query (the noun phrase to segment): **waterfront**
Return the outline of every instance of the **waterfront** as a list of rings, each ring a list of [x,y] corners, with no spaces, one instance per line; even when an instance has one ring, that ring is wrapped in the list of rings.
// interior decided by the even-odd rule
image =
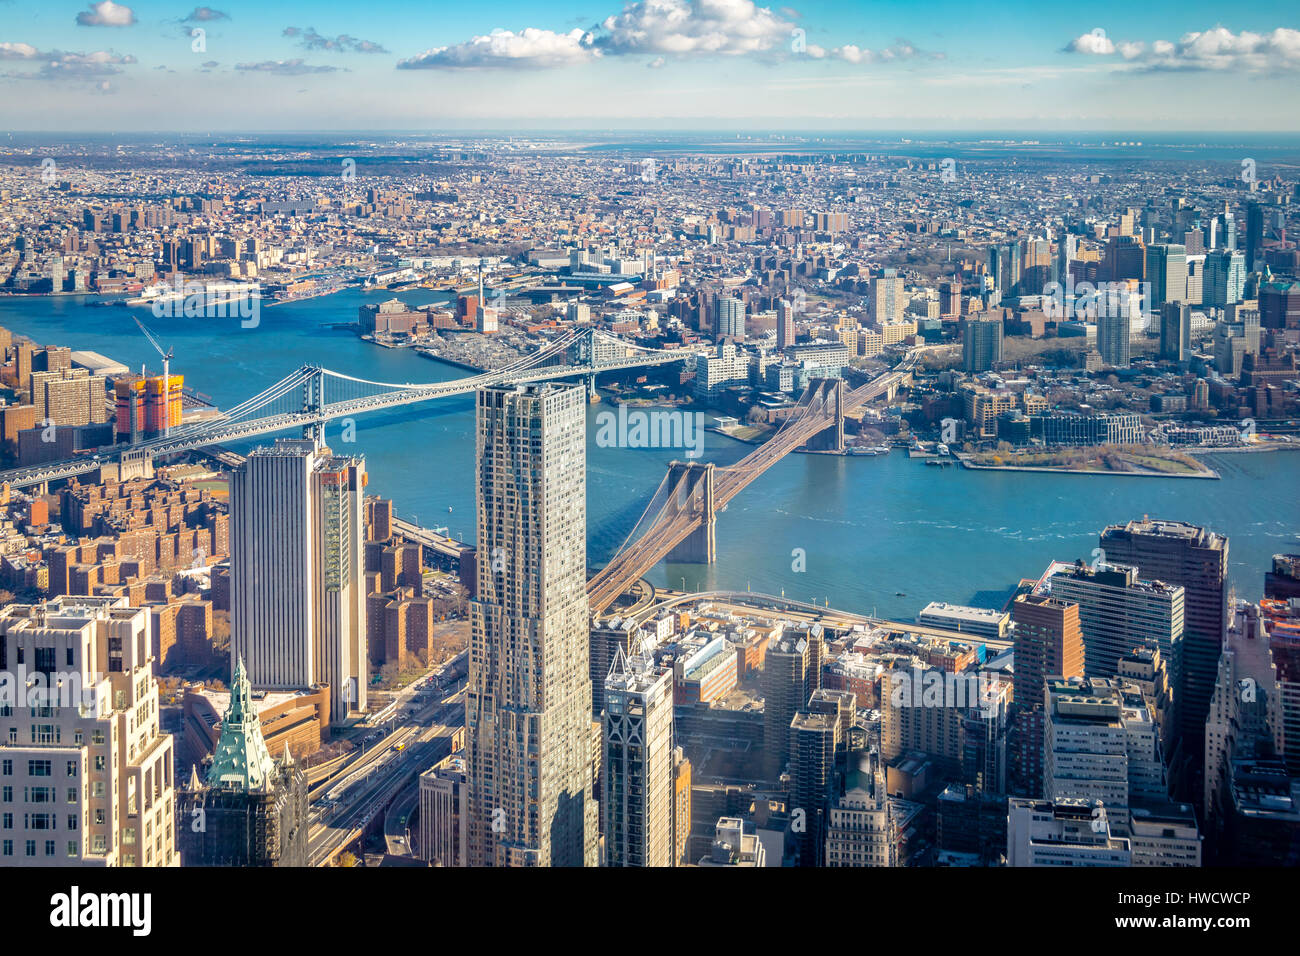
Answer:
[[[1231,538],[1231,575],[1241,597],[1258,597],[1271,554],[1300,548],[1300,499],[1296,455],[1207,455],[1222,481],[1153,478],[1134,483],[1090,476],[939,469],[895,453],[881,458],[789,455],[749,487],[717,518],[718,565],[660,566],[650,577],[660,585],[764,591],[894,618],[910,618],[930,600],[996,605],[1019,578],[1039,575],[1050,559],[1089,559],[1103,525],[1149,514],[1207,524]],[[388,382],[431,382],[463,377],[467,372],[402,349],[379,348],[332,324],[355,321],[358,305],[394,297],[392,292],[351,290],[262,310],[257,328],[242,329],[238,319],[155,318],[149,309],[84,308],[80,297],[0,298],[0,325],[46,343],[96,351],[130,366],[158,368],[158,357],[130,318],[137,314],[174,353],[173,367],[194,388],[226,408],[256,393],[305,362],[353,375]],[[394,498],[399,514],[473,540],[473,398],[464,396],[356,418],[356,445],[341,445],[342,425],[332,422],[326,432],[337,448],[366,455],[371,492]],[[601,565],[624,539],[660,481],[673,450],[601,448],[594,442],[596,405],[588,416],[588,557]],[[751,447],[711,432],[705,434],[705,460],[725,464],[747,455]],[[437,293],[419,289],[396,296],[416,305],[446,299]],[[805,551],[806,571],[792,571],[797,547]]]

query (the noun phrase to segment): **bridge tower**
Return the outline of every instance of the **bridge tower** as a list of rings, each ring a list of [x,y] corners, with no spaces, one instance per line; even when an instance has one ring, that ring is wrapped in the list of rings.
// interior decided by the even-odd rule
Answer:
[[[845,384],[843,379],[814,379],[808,384],[813,393],[811,397],[814,401],[819,397],[834,413],[834,422],[805,442],[805,448],[811,451],[831,451],[842,452],[844,448],[844,408]]]
[[[303,385],[302,404],[301,412],[305,415],[323,416],[325,401],[325,373],[323,368],[316,368]],[[313,441],[318,448],[324,444],[325,420],[319,416],[316,420],[303,425],[302,437]]]
[[[677,492],[675,504],[680,511],[702,519],[701,526],[670,551],[666,559],[671,562],[712,564],[716,558],[715,464],[711,463],[674,461],[669,464],[668,486],[673,489],[684,477],[684,481]]]

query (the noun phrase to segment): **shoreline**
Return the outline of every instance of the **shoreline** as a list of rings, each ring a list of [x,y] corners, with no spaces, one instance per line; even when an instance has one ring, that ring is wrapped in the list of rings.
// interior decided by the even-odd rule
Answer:
[[[1104,476],[1220,480],[1221,476],[1216,470],[1210,469],[1205,473],[1188,474],[1168,473],[1147,470],[1137,471],[1117,471],[1098,469],[1077,469],[1047,466],[1035,466],[987,465],[975,464],[963,458],[958,458],[959,463],[966,469],[981,471],[1008,472],[1028,472],[1088,476]]]

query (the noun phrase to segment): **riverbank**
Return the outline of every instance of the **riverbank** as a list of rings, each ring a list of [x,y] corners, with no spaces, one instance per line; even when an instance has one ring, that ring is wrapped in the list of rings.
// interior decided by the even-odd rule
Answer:
[[[979,471],[1012,472],[1026,472],[1056,474],[1168,478],[1218,480],[1222,477],[1216,470],[1208,468],[1203,472],[1164,472],[1147,469],[1140,469],[1129,471],[1114,470],[1105,468],[1079,468],[1043,466],[997,465],[977,464],[964,455],[957,455],[958,459],[964,468]]]

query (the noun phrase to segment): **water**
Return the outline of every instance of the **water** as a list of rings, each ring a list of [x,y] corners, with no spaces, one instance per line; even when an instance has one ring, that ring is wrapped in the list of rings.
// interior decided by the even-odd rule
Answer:
[[[717,518],[718,563],[713,566],[661,564],[650,576],[657,585],[781,592],[797,599],[909,619],[930,599],[997,606],[1021,577],[1037,577],[1051,560],[1090,559],[1102,527],[1146,514],[1204,524],[1230,537],[1230,573],[1241,597],[1258,597],[1272,553],[1300,550],[1300,453],[1225,454],[1208,459],[1223,481],[958,471],[930,468],[898,451],[884,458],[843,458],[795,453],[751,484]],[[393,297],[387,292],[352,291],[263,309],[257,329],[241,329],[237,319],[156,319],[148,309],[133,310],[174,353],[173,370],[224,408],[253,395],[305,362],[383,382],[439,382],[469,374],[463,369],[362,342],[351,331],[324,327],[329,323],[355,321],[357,306]],[[474,540],[473,396],[451,398],[356,418],[356,445],[340,446],[341,426],[337,421],[326,430],[336,446],[359,450],[367,459],[370,491],[394,499],[399,512],[466,540]],[[620,546],[679,450],[598,448],[594,443],[596,406],[588,416],[588,560],[601,565]],[[83,308],[80,298],[0,298],[0,325],[41,342],[94,350],[137,369],[144,362],[155,372],[161,367],[125,308]],[[725,464],[739,459],[751,449],[714,433],[706,434],[705,460]],[[398,296],[418,305],[438,298],[433,292],[403,293]],[[796,549],[802,549],[805,571],[795,571]]]

